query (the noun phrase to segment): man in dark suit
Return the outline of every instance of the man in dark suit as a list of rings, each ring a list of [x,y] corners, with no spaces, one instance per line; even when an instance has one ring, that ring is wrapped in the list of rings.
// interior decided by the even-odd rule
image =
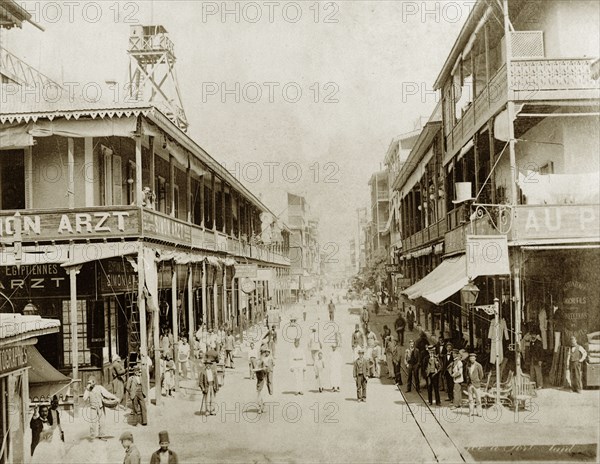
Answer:
[[[133,412],[136,416],[140,416],[141,422],[143,426],[147,426],[147,418],[146,403],[147,391],[141,379],[141,367],[136,367],[134,371],[134,375],[130,376],[127,382],[127,391],[132,403],[132,408]]]
[[[418,348],[416,348],[413,339],[409,343],[409,347],[406,351],[405,356],[405,365],[407,369],[408,373],[408,377],[407,392],[410,392],[413,385],[413,382],[417,392],[420,392],[420,380],[419,376],[420,364],[420,353]]]
[[[440,364],[438,355],[436,353],[436,347],[433,345],[429,345],[426,351],[422,356],[421,365],[427,383],[428,399],[429,405],[432,405],[433,398],[433,394],[435,394],[436,405],[440,406],[441,402],[440,400],[439,385]]]
[[[447,400],[453,403],[453,393],[454,383],[451,372],[453,361],[453,357],[452,353],[453,349],[453,344],[447,341],[444,352],[440,357],[441,361],[441,371],[442,379],[444,383],[444,387],[448,397]]]
[[[358,351],[358,357],[354,363],[353,374],[356,382],[357,388],[357,398],[358,402],[366,402],[366,398],[367,380],[369,373],[369,366],[368,362],[364,357],[364,349],[360,348]]]

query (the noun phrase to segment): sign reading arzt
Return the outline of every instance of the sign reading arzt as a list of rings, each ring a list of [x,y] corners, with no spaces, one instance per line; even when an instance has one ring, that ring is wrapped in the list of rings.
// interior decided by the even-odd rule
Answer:
[[[91,238],[95,236],[104,236],[117,233],[124,236],[138,233],[138,219],[136,214],[128,211],[90,211],[77,213],[44,213],[33,215],[24,215],[18,218],[14,216],[0,216],[0,236],[6,237],[14,236],[19,222],[21,227],[22,241],[43,239],[50,240],[82,236],[86,238]]]

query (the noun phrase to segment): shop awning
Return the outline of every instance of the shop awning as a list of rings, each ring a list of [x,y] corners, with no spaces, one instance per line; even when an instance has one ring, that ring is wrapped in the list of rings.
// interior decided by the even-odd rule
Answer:
[[[412,300],[422,298],[436,305],[440,303],[461,289],[469,281],[466,271],[466,256],[462,254],[458,256],[448,258],[422,279],[406,289],[402,293]]]
[[[64,394],[64,390],[71,385],[72,379],[66,376],[54,368],[39,352],[35,346],[29,345],[27,348],[27,357],[30,368],[29,373],[29,396],[32,401],[49,401],[54,394],[60,396],[61,392]]]

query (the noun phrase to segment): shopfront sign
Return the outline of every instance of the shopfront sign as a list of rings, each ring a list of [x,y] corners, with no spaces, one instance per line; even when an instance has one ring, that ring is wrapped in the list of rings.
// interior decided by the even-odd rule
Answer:
[[[137,291],[137,275],[133,268],[126,259],[119,259],[117,260],[106,260],[98,269],[100,280],[100,289],[102,294],[111,294],[114,292],[132,292]]]
[[[190,225],[155,212],[143,210],[143,233],[147,236],[181,244],[191,245],[191,227]]]
[[[547,239],[590,238],[597,239],[600,234],[600,216],[597,206],[577,205],[560,205],[556,206],[535,205],[531,206],[520,206],[516,208],[515,221],[513,228],[515,236],[518,240]]]
[[[563,289],[562,316],[564,327],[565,329],[574,333],[587,328],[588,324],[589,311],[591,303],[587,283],[575,280],[565,282]]]
[[[24,297],[57,296],[68,295],[70,287],[69,280],[66,270],[56,263],[42,264],[14,266],[0,266],[0,290],[4,292],[8,292],[15,298]]]
[[[82,210],[78,212],[55,212],[41,213],[32,215],[24,214],[17,218],[13,215],[8,214],[0,215],[0,237],[8,238],[17,235],[16,227],[21,227],[21,238],[22,242],[44,240],[60,240],[78,238],[90,239],[117,235],[121,237],[136,236],[139,231],[139,218],[136,210]]]
[[[0,375],[2,375],[17,370],[26,366],[27,364],[27,352],[25,346],[13,346],[6,348],[0,348]]]

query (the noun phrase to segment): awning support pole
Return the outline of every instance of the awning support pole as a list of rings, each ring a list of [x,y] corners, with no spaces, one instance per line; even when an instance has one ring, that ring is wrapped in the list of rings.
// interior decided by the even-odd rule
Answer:
[[[175,262],[172,262],[171,303],[172,324],[173,330],[173,347],[175,370],[175,387],[176,391],[179,391],[179,375],[178,348],[178,315],[179,311],[178,302],[177,275],[177,266]]]
[[[77,282],[76,275],[80,272],[81,266],[74,266],[69,268],[70,286],[70,319],[71,341],[71,353],[72,375],[73,380],[79,380],[78,341],[77,310]],[[74,400],[76,404],[78,403],[79,391],[78,381],[73,384],[74,394]]]

